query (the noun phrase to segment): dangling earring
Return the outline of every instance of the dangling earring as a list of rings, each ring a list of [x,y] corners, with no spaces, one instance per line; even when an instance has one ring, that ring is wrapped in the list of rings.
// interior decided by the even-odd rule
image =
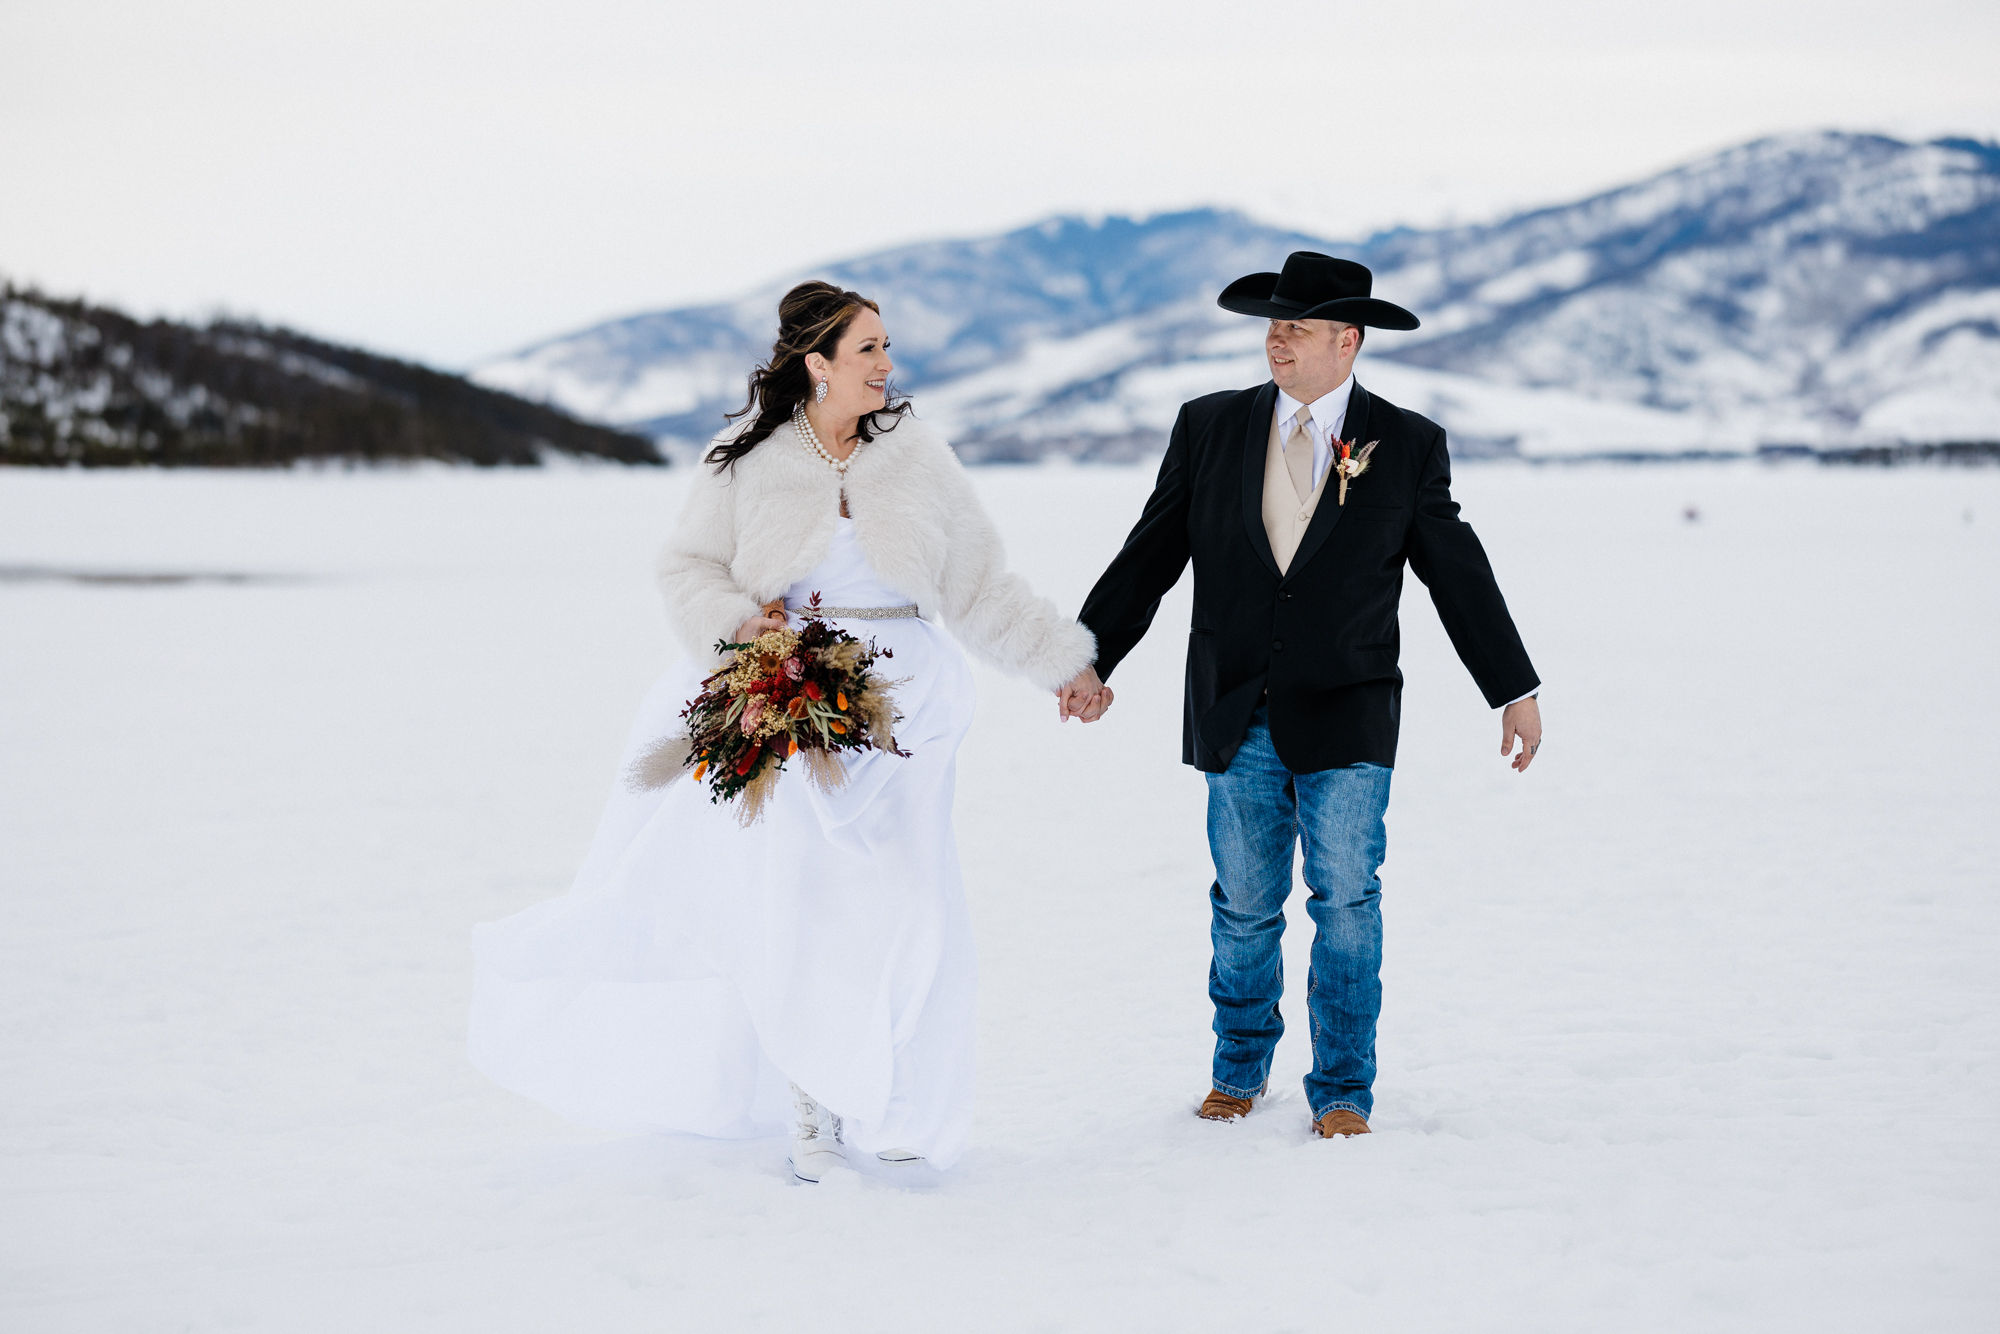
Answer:
[[[825,379],[817,381],[814,393],[814,401],[816,405],[823,404],[828,394],[828,385]]]

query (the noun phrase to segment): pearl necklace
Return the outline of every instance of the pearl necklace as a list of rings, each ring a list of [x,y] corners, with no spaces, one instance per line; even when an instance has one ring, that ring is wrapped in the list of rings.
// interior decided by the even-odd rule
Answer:
[[[795,406],[792,416],[792,423],[797,434],[806,448],[839,473],[844,474],[861,451],[861,442],[857,440],[853,450],[846,459],[835,458],[823,445],[813,429],[802,402]]]

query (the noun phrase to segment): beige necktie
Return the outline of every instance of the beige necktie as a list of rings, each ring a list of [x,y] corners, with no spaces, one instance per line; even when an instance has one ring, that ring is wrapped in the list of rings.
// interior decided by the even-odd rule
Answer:
[[[1311,419],[1310,406],[1302,406],[1291,419],[1291,430],[1284,449],[1286,466],[1297,497],[1302,505],[1312,496],[1313,447],[1308,425]]]

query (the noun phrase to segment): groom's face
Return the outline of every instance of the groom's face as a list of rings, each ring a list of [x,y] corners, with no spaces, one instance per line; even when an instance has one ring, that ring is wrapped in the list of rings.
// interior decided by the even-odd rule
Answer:
[[[1337,387],[1349,372],[1360,343],[1360,330],[1355,326],[1321,319],[1301,320],[1272,319],[1266,335],[1267,361],[1276,386],[1301,402],[1310,402]]]

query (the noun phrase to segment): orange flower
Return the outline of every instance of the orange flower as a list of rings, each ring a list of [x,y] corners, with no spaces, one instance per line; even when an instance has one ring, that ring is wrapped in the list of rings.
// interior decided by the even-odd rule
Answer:
[[[832,731],[838,734],[844,734],[848,731],[845,723],[837,719],[830,722],[830,726]]]
[[[787,758],[797,755],[799,747],[796,738],[791,738],[788,743]]]
[[[708,767],[708,761],[704,760],[698,763],[694,771],[693,778],[698,782],[702,780]]]
[[[802,720],[808,712],[808,699],[802,695],[796,695],[787,706],[787,712],[793,720]]]
[[[839,709],[845,711],[849,706],[847,697],[843,691],[836,694],[836,702]]]

